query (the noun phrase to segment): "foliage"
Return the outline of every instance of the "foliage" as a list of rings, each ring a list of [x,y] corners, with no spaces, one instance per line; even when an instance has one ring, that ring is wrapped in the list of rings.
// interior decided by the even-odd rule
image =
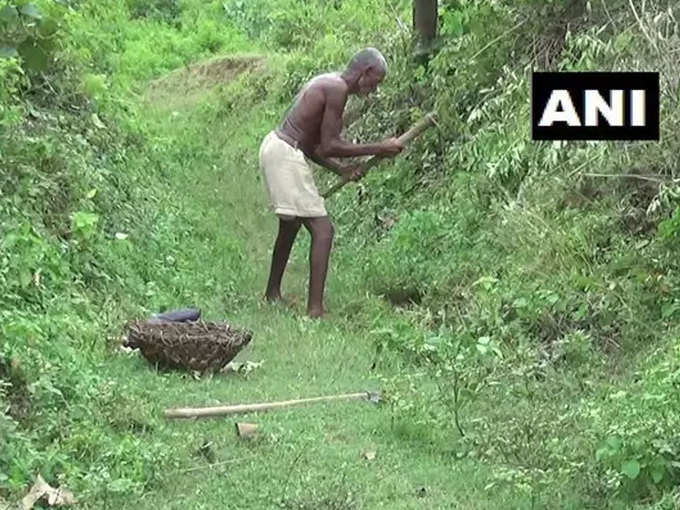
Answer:
[[[652,356],[649,365],[634,375],[635,382],[626,390],[621,390],[610,393],[608,405],[602,407],[590,405],[587,414],[592,417],[601,442],[595,453],[596,460],[606,471],[605,479],[619,491],[623,497],[650,497],[676,486],[680,473],[678,459],[678,437],[676,432],[680,418],[674,410],[677,406],[677,383],[680,372],[677,362],[677,341],[662,358],[658,353]]]
[[[26,69],[35,72],[44,71],[47,67],[59,40],[60,14],[59,9],[49,4],[47,9],[38,6],[34,3],[24,0],[19,0],[5,3],[0,10],[0,58],[21,57]]]
[[[671,217],[660,222],[658,229],[660,237],[665,240],[675,242],[680,238],[680,208],[676,208]]]
[[[132,18],[146,18],[157,19],[166,22],[177,22],[181,12],[179,0],[157,0],[152,2],[136,0],[128,0],[128,8]]]
[[[134,81],[184,63],[172,53],[172,45],[160,52],[148,49],[150,40],[167,38],[183,46],[185,58],[196,58],[230,43],[234,48],[242,39],[234,32],[218,35],[217,21],[209,16],[193,18],[184,34],[169,25],[162,14],[171,5],[104,5],[99,2],[16,2],[2,4],[0,27],[3,55],[0,59],[0,154],[4,164],[0,179],[0,286],[1,292],[0,347],[0,495],[24,493],[39,470],[47,480],[64,480],[86,501],[118,493],[139,494],[163,477],[160,467],[168,462],[169,450],[161,441],[149,441],[149,426],[132,426],[151,422],[148,406],[140,406],[135,388],[125,389],[118,380],[101,372],[110,359],[119,328],[126,318],[193,299],[194,287],[210,285],[211,276],[184,281],[182,275],[195,256],[179,249],[178,239],[200,230],[200,214],[184,212],[181,197],[168,201],[167,171],[179,172],[188,161],[175,157],[183,151],[195,152],[195,138],[178,147],[174,140],[151,137],[151,120],[141,115],[145,106],[130,103],[129,89],[142,83]],[[241,256],[239,245],[215,243],[224,263],[231,264]],[[186,9],[192,17],[198,3]],[[223,297],[233,290],[219,287]],[[139,58],[142,50],[153,59]],[[162,257],[148,257],[151,252],[162,253]],[[183,15],[176,9],[170,17]]]
[[[252,232],[241,227],[241,213],[254,202],[243,184],[257,163],[254,148],[307,79],[319,71],[341,69],[356,48],[377,45],[389,59],[389,75],[376,96],[357,105],[363,115],[346,136],[371,142],[404,130],[427,111],[436,110],[438,125],[400,155],[328,203],[337,224],[337,263],[349,269],[337,279],[345,285],[339,300],[351,318],[348,330],[373,338],[394,435],[489,468],[493,479],[483,493],[503,487],[535,507],[669,506],[677,496],[679,452],[677,406],[678,231],[678,86],[671,56],[677,49],[677,12],[648,3],[633,13],[630,2],[442,1],[440,41],[428,63],[412,59],[409,1],[277,1],[27,2],[15,0],[0,9],[0,147],[0,229],[0,406],[0,495],[16,497],[27,489],[37,469],[48,479],[63,480],[95,507],[112,498],[131,498],[163,485],[183,441],[152,433],[160,428],[144,392],[106,366],[116,362],[119,327],[126,318],[205,299],[219,312],[258,307],[242,290],[256,280],[243,239],[262,238],[263,220],[253,211]],[[658,144],[530,143],[528,91],[531,70],[647,69],[662,69],[662,141]],[[246,75],[201,93],[193,110],[162,104],[152,113],[144,93],[147,81],[210,55],[265,48],[273,54],[258,76]],[[359,501],[340,486],[335,497],[286,498],[290,507],[329,501],[355,507]],[[241,195],[227,219],[220,191],[235,186]],[[379,364],[394,353],[402,363],[396,371]],[[344,334],[330,333],[327,339],[340,342]],[[226,159],[223,143],[234,147]]]

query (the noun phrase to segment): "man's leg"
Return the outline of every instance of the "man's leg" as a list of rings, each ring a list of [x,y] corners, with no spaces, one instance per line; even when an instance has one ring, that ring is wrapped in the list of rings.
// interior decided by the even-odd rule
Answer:
[[[324,289],[329,259],[334,233],[334,228],[328,217],[325,216],[316,218],[303,218],[303,223],[311,235],[310,266],[310,276],[308,306],[308,315],[312,317],[319,317],[324,314],[323,300]]]
[[[284,271],[286,267],[293,244],[302,222],[296,218],[291,220],[287,220],[279,219],[279,232],[274,246],[270,274],[265,296],[270,301],[281,300],[281,283]]]

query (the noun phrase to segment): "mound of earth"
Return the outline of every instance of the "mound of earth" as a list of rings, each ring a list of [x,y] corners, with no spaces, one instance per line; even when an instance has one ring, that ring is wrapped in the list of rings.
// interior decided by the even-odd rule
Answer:
[[[226,56],[188,65],[150,82],[146,94],[148,100],[155,104],[168,106],[189,105],[194,103],[208,91],[220,85],[228,82],[243,72],[256,70],[264,64],[264,58],[260,56]]]

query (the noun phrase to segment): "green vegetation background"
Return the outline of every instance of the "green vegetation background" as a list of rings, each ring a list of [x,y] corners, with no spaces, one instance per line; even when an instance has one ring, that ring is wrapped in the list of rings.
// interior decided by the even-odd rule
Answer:
[[[152,1],[14,0],[0,4],[0,504],[19,500],[40,472],[50,484],[69,487],[83,508],[678,508],[680,474],[679,243],[680,114],[678,2],[453,0],[440,2],[440,38],[428,61],[414,57],[409,2],[401,0]],[[348,137],[370,141],[402,132],[427,111],[438,111],[438,124],[398,158],[327,201],[337,232],[328,287],[329,320],[318,323],[303,319],[308,239],[301,233],[284,286],[293,308],[261,304],[275,229],[257,169],[258,142],[276,124],[300,85],[318,71],[340,70],[354,51],[369,45],[379,47],[390,61],[388,78],[375,97],[349,105],[363,116],[348,128]],[[662,73],[661,143],[531,143],[529,129],[531,70],[653,70]],[[241,358],[265,363],[252,372],[195,379],[191,374],[158,371],[120,346],[124,321],[188,304],[201,307],[206,318],[229,320],[254,331],[254,341]],[[340,403],[243,418],[262,424],[258,441],[238,442],[229,419],[175,424],[161,418],[164,406],[300,397],[379,388],[385,393],[381,407]],[[333,180],[319,171],[320,188]]]

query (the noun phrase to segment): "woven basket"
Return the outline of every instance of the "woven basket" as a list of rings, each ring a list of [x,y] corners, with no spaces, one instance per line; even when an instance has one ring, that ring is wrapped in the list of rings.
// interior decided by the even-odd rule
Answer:
[[[128,332],[126,346],[134,348],[139,348],[142,354],[150,363],[169,368],[181,368],[205,372],[222,370],[250,341],[253,335],[250,331],[231,327],[227,323],[198,321],[193,322],[152,321],[132,321],[127,324]]]

